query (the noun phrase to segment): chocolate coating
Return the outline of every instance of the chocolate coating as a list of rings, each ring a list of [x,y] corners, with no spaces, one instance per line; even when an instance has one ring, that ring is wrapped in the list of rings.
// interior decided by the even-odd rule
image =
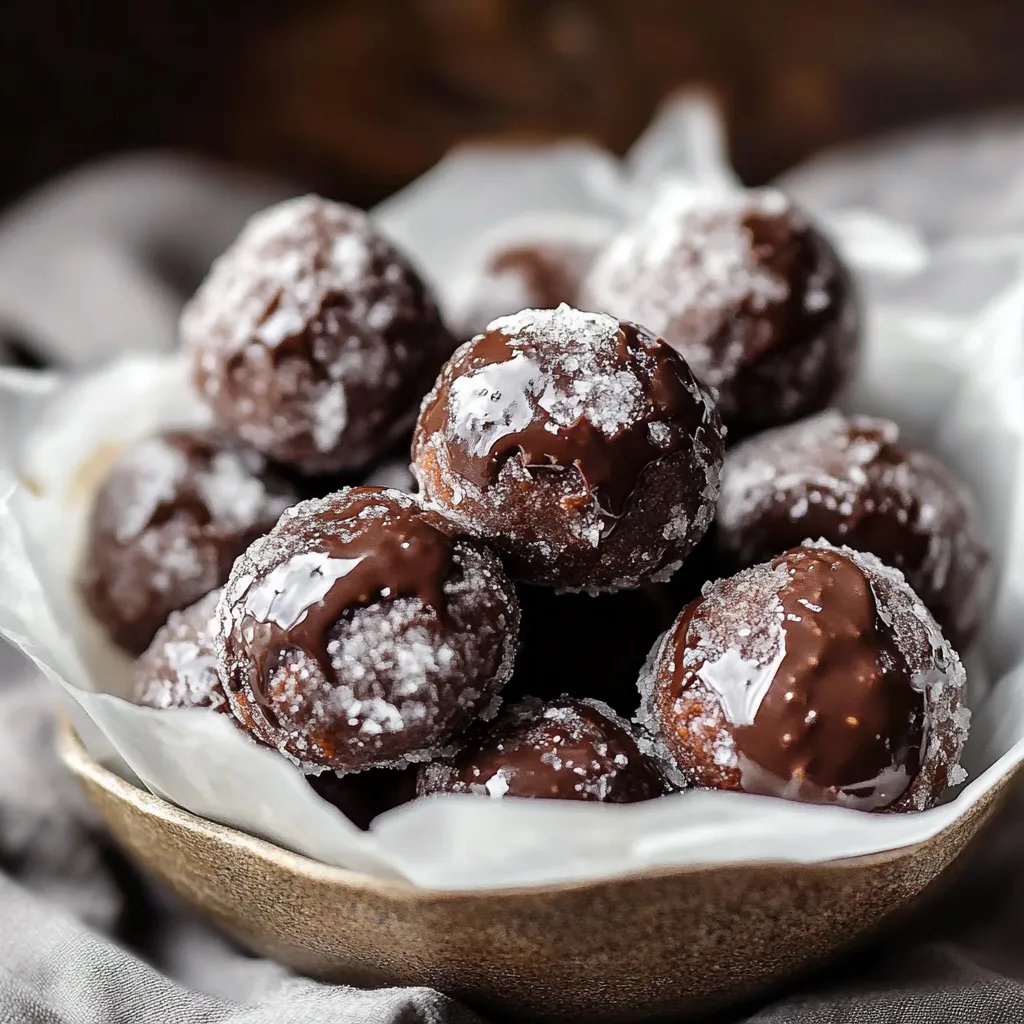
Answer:
[[[453,346],[431,294],[407,260],[379,234],[362,211],[308,195],[276,205],[253,218],[236,241],[216,263],[182,316],[182,341],[193,362],[196,384],[224,429],[281,462],[292,464],[311,474],[359,468],[385,452],[412,425],[418,403]]]
[[[722,417],[731,438],[790,421],[826,407],[851,375],[859,347],[859,313],[851,279],[831,246],[787,197],[772,188],[730,193],[701,193],[680,185],[665,190],[643,218],[623,231],[597,257],[581,287],[581,304],[641,323],[682,353],[698,376],[717,390]]]
[[[961,702],[965,678],[959,659],[901,575],[873,557],[823,543],[805,545],[708,587],[703,597],[688,606],[654,651],[641,682],[641,720],[657,738],[675,782],[681,785],[742,790],[816,803],[837,803],[864,810],[912,810],[930,807],[948,785],[963,781],[959,761],[970,717]]]
[[[461,347],[447,364],[422,409],[413,443],[413,469],[423,494],[468,533],[486,539],[503,552],[516,579],[566,590],[614,591],[672,575],[700,539],[712,519],[723,447],[720,421],[709,393],[698,384],[684,361],[645,330],[601,314],[583,313],[563,305],[555,310],[529,310],[493,322],[487,332]]]
[[[365,831],[377,816],[414,799],[416,786],[416,769],[411,767],[405,770],[383,769],[374,769],[342,776],[329,772],[305,777],[310,786],[320,797],[333,805],[358,827]]]
[[[971,496],[934,456],[901,446],[898,427],[891,421],[827,412],[810,419],[757,436],[728,453],[723,471],[717,535],[723,556],[736,568],[761,562],[811,536],[875,554],[883,563],[899,568],[957,648],[969,642],[983,614],[989,579],[989,552],[982,538],[978,513]]]
[[[256,538],[270,530],[282,512],[296,500],[295,489],[256,452],[224,440],[207,431],[170,431],[136,444],[120,456],[97,493],[88,528],[78,579],[79,590],[86,605],[116,645],[135,655],[142,654],[172,611],[187,607],[225,582],[234,560]]]
[[[640,750],[630,727],[601,702],[563,697],[546,704],[530,698],[504,712],[495,723],[484,730],[451,759],[422,766],[418,772],[417,795],[423,796],[441,793],[471,793],[495,798],[514,797],[628,803],[651,799],[666,792],[659,772]]]
[[[563,216],[527,217],[500,226],[497,231],[484,239],[468,261],[470,265],[461,281],[452,316],[452,324],[460,338],[470,338],[484,331],[492,320],[528,308],[554,308],[563,303],[576,307],[581,281],[596,254],[609,237],[610,230],[607,221]]]
[[[211,592],[189,608],[171,613],[166,624],[158,630],[150,646],[132,665],[131,687],[134,703],[159,709],[201,707],[224,713],[231,712],[217,670],[217,660],[213,642],[217,605],[220,589]]]
[[[304,502],[289,510],[272,532],[251,547],[235,564],[221,603],[217,647],[222,676],[235,717],[257,738],[305,765],[322,765],[346,772],[402,764],[434,755],[477,716],[488,713],[511,672],[520,618],[514,592],[496,556],[475,542],[454,538],[445,519],[408,494],[379,488],[350,488],[323,499]]]

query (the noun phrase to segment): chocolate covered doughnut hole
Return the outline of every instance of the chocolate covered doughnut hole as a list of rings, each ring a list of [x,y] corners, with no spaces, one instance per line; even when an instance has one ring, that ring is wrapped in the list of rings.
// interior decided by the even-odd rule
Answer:
[[[113,642],[134,656],[143,653],[172,611],[186,608],[225,582],[233,562],[255,538],[269,531],[285,508],[297,500],[295,488],[257,452],[205,431],[168,431],[133,445],[118,459],[98,491],[87,530],[77,583],[84,603]]]
[[[413,470],[425,500],[440,509],[465,532],[488,541],[503,553],[514,579],[567,591],[616,591],[671,577],[699,541],[713,518],[723,447],[721,423],[710,393],[694,378],[684,360],[642,327],[563,305],[554,310],[528,310],[492,322],[487,332],[462,346],[444,368],[436,385],[424,401],[413,442]]]
[[[664,189],[645,215],[613,239],[595,260],[581,286],[580,305],[641,323],[684,356],[696,375],[717,391],[722,418],[730,432],[730,440],[813,413],[828,406],[852,374],[859,348],[859,311],[851,279],[831,245],[787,196],[773,188],[718,193],[679,185]]]
[[[562,304],[577,306],[581,281],[599,249],[608,239],[610,231],[607,221],[562,215],[524,217],[502,225],[483,240],[468,260],[469,268],[463,273],[452,313],[452,324],[458,336],[466,340],[484,331],[492,320],[529,308],[554,308]]]
[[[899,569],[958,649],[970,641],[983,614],[989,579],[989,556],[973,497],[934,456],[902,446],[898,426],[890,421],[829,411],[801,422],[757,435],[727,454],[722,476],[717,535],[721,555],[735,568],[757,564],[811,536],[872,553],[884,563]]]
[[[445,519],[408,494],[380,488],[352,488],[290,508],[271,533],[254,544],[235,564],[220,603],[216,643],[221,673],[234,715],[257,738],[304,766],[324,766],[345,772],[377,767],[399,767],[437,754],[479,716],[494,715],[500,691],[511,674],[520,615],[514,592],[496,555],[476,541],[456,537]]]
[[[597,701],[564,697],[546,703],[529,698],[503,712],[501,716],[471,739],[455,757],[419,767],[416,792],[421,796],[443,793],[479,794],[493,798],[513,797],[627,803],[649,800],[665,793],[664,782],[656,766],[640,750],[632,730],[611,708]]]
[[[679,786],[737,790],[815,803],[832,803],[868,811],[909,811],[930,808],[947,787],[966,778],[959,762],[971,715],[962,702],[965,674],[959,659],[902,575],[873,556],[821,543],[804,545],[707,588],[703,596],[689,605],[654,650],[640,681],[642,700],[639,721],[652,736],[671,780]]]
[[[131,688],[134,703],[159,709],[199,707],[229,714],[230,710],[219,676],[213,637],[216,621],[216,608],[220,593],[218,588],[188,608],[171,613],[166,624],[159,629],[149,647],[133,664],[131,675]]]
[[[223,429],[279,461],[313,474],[361,468],[390,448],[412,424],[420,400],[453,346],[432,295],[410,263],[382,236],[363,212],[311,195],[281,203],[255,216],[230,248],[216,262],[181,318],[182,342],[193,363],[196,384]]]

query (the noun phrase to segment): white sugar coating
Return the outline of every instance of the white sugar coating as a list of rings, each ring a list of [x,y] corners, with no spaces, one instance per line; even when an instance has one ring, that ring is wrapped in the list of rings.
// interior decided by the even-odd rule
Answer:
[[[135,663],[132,670],[132,689],[134,702],[148,706],[165,709],[181,707],[207,707],[213,710],[226,710],[226,699],[217,670],[217,659],[213,647],[213,636],[219,590],[214,590],[188,609],[171,613],[166,624],[157,633],[150,647]]]
[[[567,428],[585,418],[608,437],[614,437],[643,416],[647,408],[641,381],[636,373],[618,367],[616,344],[620,329],[619,321],[607,315],[586,313],[563,304],[554,310],[526,310],[491,321],[486,330],[499,332],[513,341],[522,354],[516,356],[523,361],[522,386],[524,397],[544,410],[558,427]],[[474,425],[473,403],[480,385],[472,374],[454,380],[451,389],[450,423],[454,428],[463,424]],[[535,345],[542,345],[546,356],[543,364],[529,360],[524,351]],[[532,416],[532,409],[525,402],[522,411],[524,427]]]
[[[451,572],[442,585],[446,608],[443,619],[418,597],[379,597],[373,604],[347,609],[324,637],[331,678],[326,677],[317,659],[297,646],[286,647],[265,687],[277,725],[257,724],[258,735],[308,771],[328,763],[342,771],[347,765],[331,761],[343,745],[346,760],[360,767],[397,767],[452,752],[453,733],[476,717],[493,716],[498,710],[500,691],[511,674],[518,636],[518,609],[512,588],[495,556],[473,543],[454,541]],[[317,559],[328,540],[350,543],[369,523],[390,518],[396,510],[414,510],[423,507],[414,495],[386,489],[354,518],[335,518],[349,500],[365,500],[367,493],[346,489],[327,497],[309,500],[289,509],[273,532],[254,543],[236,563],[219,605],[216,644],[220,668],[227,678],[241,681],[248,706],[256,707],[251,665],[237,639],[245,633],[245,595],[254,581],[280,574],[281,582],[274,585],[276,608],[289,595],[292,577],[281,571],[297,559]],[[326,577],[320,601],[331,588]],[[296,606],[306,608],[305,597]]]
[[[637,322],[665,338],[684,354],[698,376],[716,388],[736,374],[746,348],[739,337],[724,348],[706,344],[741,306],[755,313],[764,313],[789,299],[789,284],[761,260],[743,219],[750,215],[797,218],[801,217],[784,194],[771,188],[726,193],[701,191],[679,184],[665,188],[638,221],[617,235],[596,258],[581,287],[581,304]],[[821,298],[827,303],[828,295],[819,288]]]
[[[379,331],[385,328],[398,310],[393,291],[377,287],[374,262],[390,251],[366,215],[355,208],[308,195],[287,200],[253,215],[229,250],[214,263],[211,273],[184,313],[183,330],[187,337],[215,338],[229,351],[238,351],[255,340],[272,348],[301,333],[334,293],[347,296],[351,319]]]
[[[189,472],[189,461],[179,448],[166,444],[162,437],[145,440],[124,454],[118,463],[118,472],[124,474],[122,485],[118,488],[124,499],[122,512],[114,532],[116,539],[122,543],[132,540],[145,530],[159,506],[174,500]]]
[[[684,665],[701,665],[697,678],[725,704],[725,694],[739,695],[745,705],[726,708],[727,715],[692,716],[684,725],[695,737],[694,747],[712,746],[714,764],[727,769],[737,766],[737,755],[729,724],[751,724],[759,702],[771,684],[786,654],[786,626],[779,593],[790,581],[785,564],[763,563],[741,572],[727,581],[705,585],[702,602],[708,613],[690,619]],[[961,783],[965,776],[959,764],[970,723],[970,711],[962,704],[966,677],[962,664],[931,615],[898,570],[883,565],[876,557],[819,540],[804,542],[804,547],[842,553],[858,567],[872,587],[878,616],[890,632],[893,643],[911,669],[911,685],[924,695],[924,733],[920,771],[898,804],[920,810],[930,805],[944,787]],[[657,640],[638,679],[641,702],[636,721],[646,733],[645,748],[659,762],[674,785],[685,789],[700,781],[694,767],[679,764],[665,742],[660,688],[676,671],[676,626]]]
[[[110,589],[115,601],[127,608],[138,603],[141,608],[151,592],[170,595],[180,588],[182,581],[189,581],[191,590],[207,591],[221,584],[219,551],[198,541],[189,525],[173,520],[166,524],[145,530],[137,539],[136,549],[151,571],[146,580],[131,580],[127,574],[110,581]]]
[[[920,564],[900,563],[911,582],[928,603],[934,595],[942,595],[949,586],[979,594],[985,591],[988,551],[983,541],[974,500],[965,487],[931,454],[899,448],[899,427],[891,421],[827,411],[797,423],[765,432],[729,451],[723,468],[718,513],[720,544],[737,560],[744,563],[768,555],[758,528],[763,518],[786,506],[794,529],[813,511],[818,523],[823,512],[831,513],[836,529],[830,540],[843,542],[866,516],[893,518],[906,532],[926,539]],[[969,633],[977,616],[979,599],[965,602],[956,621],[948,623],[961,635]]]

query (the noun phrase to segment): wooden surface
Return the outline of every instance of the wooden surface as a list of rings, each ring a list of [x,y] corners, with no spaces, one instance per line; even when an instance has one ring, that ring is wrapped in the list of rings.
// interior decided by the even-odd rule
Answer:
[[[380,197],[425,169],[461,137],[587,133],[620,150],[634,137],[661,96],[673,86],[701,81],[718,89],[729,114],[737,163],[749,181],[769,177],[819,147],[929,117],[1024,102],[1024,76],[1019,72],[1024,6],[1011,0],[863,0],[842,5],[807,0],[345,0],[274,3],[269,0],[107,0],[95,6],[71,0],[37,0],[30,4],[4,4],[0,46],[0,95],[4,104],[5,159],[0,174],[0,198],[9,197],[43,176],[98,153],[139,145],[175,143],[295,175],[304,183],[364,202]]]

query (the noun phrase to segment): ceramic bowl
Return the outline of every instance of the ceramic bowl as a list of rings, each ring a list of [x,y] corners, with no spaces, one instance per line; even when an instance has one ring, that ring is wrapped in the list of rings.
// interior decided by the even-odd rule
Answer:
[[[702,1014],[757,995],[857,942],[932,886],[993,815],[1007,794],[1010,776],[960,820],[928,842],[875,855],[818,864],[750,863],[711,867],[680,867],[580,883],[478,891],[434,891],[323,865],[243,833],[201,819],[134,786],[94,762],[66,723],[59,736],[62,757],[117,840],[140,864],[241,944],[311,976],[360,985],[422,985],[436,988],[489,1014],[549,1021],[628,1021],[660,1016]]]

